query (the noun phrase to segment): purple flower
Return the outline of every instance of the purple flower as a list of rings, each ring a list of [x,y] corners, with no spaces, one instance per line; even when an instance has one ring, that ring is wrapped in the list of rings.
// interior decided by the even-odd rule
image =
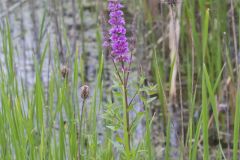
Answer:
[[[116,34],[124,35],[125,37],[126,32],[126,28],[125,30],[124,26],[123,26],[117,25],[119,26],[111,26],[113,27],[109,30],[109,34],[111,35]]]
[[[123,9],[123,5],[120,4],[119,0],[109,0],[108,7],[109,11],[113,12],[114,11],[119,11],[122,7]]]
[[[128,62],[130,61],[129,48],[127,39],[126,35],[125,20],[123,16],[124,14],[122,10],[123,6],[119,1],[120,0],[109,0],[108,7],[109,13],[110,11],[109,16],[110,18],[108,22],[111,26],[110,30],[109,31],[109,36],[111,49],[111,53],[116,61],[119,62]]]
[[[110,17],[123,16],[124,12],[123,14],[123,11],[119,10],[118,11],[114,11],[109,14]]]

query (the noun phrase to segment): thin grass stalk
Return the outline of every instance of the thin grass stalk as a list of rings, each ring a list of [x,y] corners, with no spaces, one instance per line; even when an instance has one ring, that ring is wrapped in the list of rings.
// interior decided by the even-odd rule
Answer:
[[[232,22],[231,24],[233,35],[234,48],[235,60],[236,71],[237,79],[236,78],[237,85],[238,90],[240,86],[239,87],[240,83],[239,70],[239,63],[238,58],[239,60],[238,53],[237,39],[237,35],[236,26],[234,12],[234,7],[233,0],[230,0],[231,9],[230,7],[231,15],[231,22]]]
[[[207,97],[206,87],[205,78],[203,77],[205,77],[203,74],[202,83],[202,112],[203,116],[202,120],[203,128],[203,145],[204,153],[203,158],[204,160],[208,160],[209,158],[209,151],[208,134],[208,121],[209,123],[208,110]]]
[[[168,160],[170,159],[171,150],[170,143],[171,139],[170,141],[171,137],[171,132],[170,134],[171,130],[171,116],[168,116],[167,128],[165,129],[167,129],[166,134],[166,142],[165,155],[165,159]]]
[[[145,134],[146,139],[147,149],[148,159],[151,160],[153,159],[152,151],[152,147],[151,134],[150,114],[150,109],[149,105],[145,103],[145,109],[146,125],[146,136]]]
[[[78,8],[80,17],[80,21],[82,25],[81,26],[80,30],[81,38],[81,43],[82,47],[81,54],[81,58],[80,60],[82,65],[81,66],[81,73],[84,73],[81,75],[81,79],[84,84],[86,80],[86,75],[88,74],[85,74],[86,72],[85,68],[87,56],[86,52],[85,39],[85,34],[84,19],[85,19],[84,14],[84,8],[83,3],[85,3],[81,0],[77,0],[78,4]]]
[[[234,125],[234,132],[233,136],[234,134],[233,143],[233,160],[237,160],[239,158],[238,155],[239,157],[238,153],[239,137],[239,127],[240,121],[239,123],[240,119],[239,117],[240,115],[240,92],[239,89],[236,97],[236,106]]]
[[[85,103],[86,99],[83,99],[82,105],[81,108],[81,112],[79,126],[79,133],[77,134],[78,136],[77,135],[78,141],[78,160],[82,159],[81,158],[81,147],[82,133],[82,125],[84,114],[83,109],[84,111]]]
[[[167,102],[167,98],[165,94],[163,80],[162,76],[159,70],[159,66],[160,66],[158,62],[156,53],[156,49],[154,49],[153,52],[153,57],[154,65],[153,63],[154,69],[155,74],[158,87],[158,91],[159,99],[160,102],[162,107],[163,119],[163,123],[165,131],[166,134],[167,123],[168,111]],[[174,65],[173,63],[172,65]]]
[[[208,133],[208,126],[209,120],[208,109],[207,96],[206,85],[205,76],[202,72],[202,111],[203,115],[202,119],[203,129],[203,141],[204,153],[203,158],[204,160],[208,160],[209,156],[209,150]],[[203,31],[202,35],[203,37],[202,43],[203,53],[202,51],[203,62],[205,62],[205,59],[208,52],[207,51],[208,34],[209,24],[209,10],[208,8],[205,12],[204,16]],[[204,64],[203,65],[204,67]]]

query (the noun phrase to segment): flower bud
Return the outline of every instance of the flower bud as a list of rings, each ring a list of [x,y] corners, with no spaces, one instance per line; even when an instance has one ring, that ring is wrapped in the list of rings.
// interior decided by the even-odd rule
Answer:
[[[61,72],[63,78],[67,78],[69,74],[70,70],[65,64],[63,67],[62,65]]]
[[[81,98],[83,99],[87,99],[89,95],[89,87],[87,85],[83,85],[81,88]]]

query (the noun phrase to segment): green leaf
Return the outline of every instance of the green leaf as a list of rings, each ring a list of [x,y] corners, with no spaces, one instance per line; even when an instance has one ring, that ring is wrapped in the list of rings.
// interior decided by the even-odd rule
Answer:
[[[130,129],[130,133],[134,133],[135,130],[142,118],[145,113],[143,112],[138,112],[136,116],[131,125]]]
[[[123,140],[119,135],[118,133],[115,138],[117,142],[118,142],[122,144],[123,144]]]

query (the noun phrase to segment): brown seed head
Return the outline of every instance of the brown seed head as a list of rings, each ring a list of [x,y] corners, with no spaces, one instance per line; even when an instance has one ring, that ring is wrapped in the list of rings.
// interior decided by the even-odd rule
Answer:
[[[83,99],[87,99],[89,95],[89,87],[87,85],[83,85],[81,88],[81,98]]]
[[[65,64],[63,67],[62,65],[61,72],[63,78],[64,78],[68,77],[70,70]]]

